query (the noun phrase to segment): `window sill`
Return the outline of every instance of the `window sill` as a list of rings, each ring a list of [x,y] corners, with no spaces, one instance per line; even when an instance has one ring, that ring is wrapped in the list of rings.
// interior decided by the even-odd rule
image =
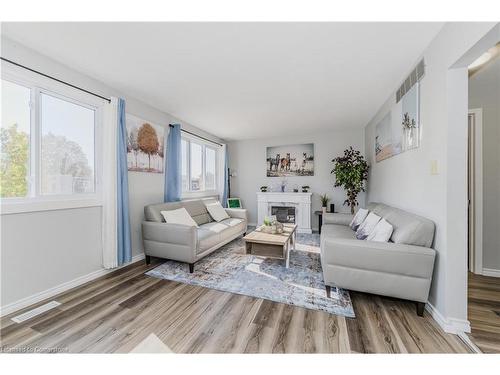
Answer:
[[[190,192],[183,192],[182,195],[182,199],[204,198],[211,197],[219,197],[219,192],[215,191]]]
[[[70,200],[32,201],[16,202],[6,202],[2,199],[1,208],[1,215],[5,215],[23,213],[45,211],[72,209],[102,206],[102,201],[98,199],[74,199]]]

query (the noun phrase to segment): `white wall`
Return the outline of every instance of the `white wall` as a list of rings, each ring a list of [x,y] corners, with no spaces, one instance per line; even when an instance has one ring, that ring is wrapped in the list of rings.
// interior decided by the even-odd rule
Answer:
[[[482,108],[483,128],[483,242],[483,268],[500,270],[500,239],[498,235],[500,228],[500,57],[493,62],[488,64],[469,79],[469,109]]]
[[[426,65],[426,73],[421,83],[421,102],[420,113],[423,132],[422,142],[419,148],[401,154],[379,163],[375,163],[374,146],[374,133],[377,122],[384,116],[395,101],[395,94],[389,98],[365,128],[365,150],[371,165],[367,201],[380,201],[424,216],[436,222],[436,231],[434,245],[437,255],[433,282],[429,300],[439,314],[448,322],[466,323],[466,236],[466,168],[467,72],[465,68],[452,69],[457,62],[486,34],[494,27],[495,23],[447,23],[423,53]],[[434,159],[438,164],[438,174],[431,175],[431,163]],[[408,73],[414,67],[409,65]]]
[[[6,215],[1,215],[1,307],[5,306],[101,269],[101,207],[85,208]],[[220,140],[170,115],[152,107],[134,98],[129,97],[89,77],[79,73],[47,57],[3,37],[1,56],[22,64],[105,96],[119,96],[126,99],[126,111],[144,119],[168,127],[169,123],[181,123],[184,128],[219,142]],[[129,172],[130,212],[133,256],[142,253],[141,225],[144,205],[163,201],[164,174]]]
[[[231,179],[231,196],[240,197],[245,208],[249,209],[249,221],[255,224],[257,220],[257,209],[256,194],[264,184],[270,187],[280,183],[281,177],[266,177],[266,147],[273,146],[307,143],[314,143],[314,176],[304,177],[291,177],[287,178],[288,183],[287,190],[292,190],[295,185],[310,185],[312,194],[312,211],[321,209],[321,204],[319,198],[320,194],[327,193],[336,207],[336,211],[349,212],[349,208],[342,205],[346,197],[343,189],[333,188],[334,176],[330,173],[333,167],[331,160],[335,157],[342,155],[345,149],[352,146],[364,153],[363,129],[356,130],[340,130],[336,131],[292,136],[287,136],[230,142],[228,145],[230,165],[231,169],[236,170],[238,176]],[[312,229],[318,229],[318,219],[316,215],[312,215]],[[360,205],[364,206],[364,192],[359,197]]]

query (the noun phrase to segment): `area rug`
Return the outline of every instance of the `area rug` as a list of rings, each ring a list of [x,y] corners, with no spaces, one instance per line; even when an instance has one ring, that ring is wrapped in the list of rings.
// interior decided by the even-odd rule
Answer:
[[[189,273],[187,264],[174,261],[167,261],[147,273],[150,276],[233,293],[265,299],[277,302],[326,312],[332,314],[349,317],[355,317],[349,293],[341,288],[331,288],[331,297],[327,299],[320,260],[318,234],[298,234],[296,248],[290,252],[290,267],[286,268],[283,260],[268,258],[246,254],[244,241],[241,237],[233,241],[196,263],[194,273]]]

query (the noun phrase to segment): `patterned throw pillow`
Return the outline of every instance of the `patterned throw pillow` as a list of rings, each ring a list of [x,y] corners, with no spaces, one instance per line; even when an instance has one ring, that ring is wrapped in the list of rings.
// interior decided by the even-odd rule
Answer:
[[[360,226],[367,216],[369,212],[367,209],[360,208],[354,217],[349,225],[350,227],[353,231],[357,231],[358,227]]]
[[[382,218],[376,225],[372,232],[371,232],[367,238],[367,241],[386,242],[389,240],[392,234],[393,230],[393,226],[386,221],[386,220]]]
[[[366,218],[356,231],[356,238],[360,240],[365,240],[373,230],[379,221],[380,221],[381,217],[371,212],[370,212]]]

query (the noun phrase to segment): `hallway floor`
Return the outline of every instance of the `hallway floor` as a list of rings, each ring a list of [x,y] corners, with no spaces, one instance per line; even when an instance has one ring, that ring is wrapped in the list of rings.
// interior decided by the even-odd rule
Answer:
[[[468,315],[471,326],[471,332],[470,336],[473,342],[485,353],[500,353],[500,278],[477,275],[469,272],[468,303]]]

